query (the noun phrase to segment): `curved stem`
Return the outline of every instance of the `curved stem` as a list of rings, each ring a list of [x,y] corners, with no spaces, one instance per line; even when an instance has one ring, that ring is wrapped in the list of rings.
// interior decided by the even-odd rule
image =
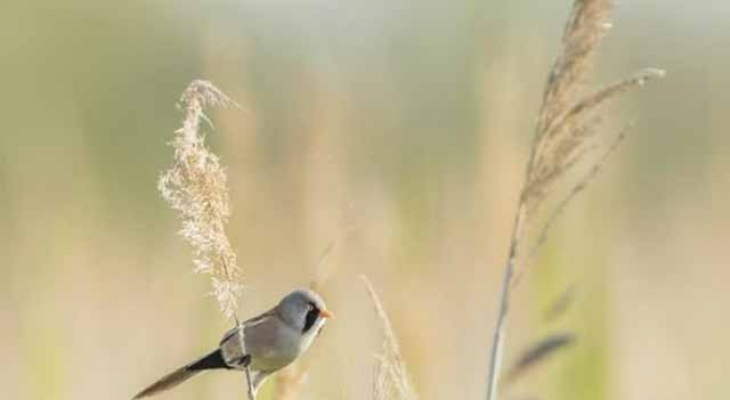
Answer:
[[[505,267],[499,299],[499,305],[496,323],[493,336],[489,367],[487,387],[487,400],[496,400],[497,396],[498,384],[504,340],[504,336],[506,328],[506,319],[509,308],[510,290],[516,262],[520,240],[522,236],[525,221],[527,214],[527,207],[524,200],[524,196],[521,196],[513,228],[508,259]]]

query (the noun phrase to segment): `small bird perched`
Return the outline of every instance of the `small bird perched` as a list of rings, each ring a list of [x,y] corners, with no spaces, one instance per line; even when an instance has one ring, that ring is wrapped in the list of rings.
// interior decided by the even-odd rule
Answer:
[[[239,324],[224,335],[217,349],[201,358],[178,369],[163,377],[136,395],[133,399],[144,398],[172,388],[195,375],[208,370],[246,370],[250,390],[255,393],[268,376],[290,364],[308,348],[324,326],[327,319],[333,317],[332,313],[326,309],[324,302],[319,295],[309,290],[296,290],[283,298],[273,309]]]

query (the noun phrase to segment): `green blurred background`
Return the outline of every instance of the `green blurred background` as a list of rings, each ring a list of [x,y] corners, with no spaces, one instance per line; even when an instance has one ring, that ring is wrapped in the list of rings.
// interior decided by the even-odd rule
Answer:
[[[336,269],[323,291],[337,317],[308,355],[313,365],[301,399],[370,399],[373,356],[380,344],[378,323],[357,275],[365,273],[374,281],[394,322],[421,398],[482,399],[498,288],[513,212],[544,80],[568,12],[570,1],[302,0],[214,0],[42,1],[4,0],[0,5],[0,269],[0,386],[7,399],[126,399],[163,373],[213,347],[228,324],[217,311],[206,277],[193,274],[189,250],[176,234],[177,220],[156,192],[156,178],[172,161],[167,143],[182,118],[174,103],[192,78],[210,79],[249,110],[216,113],[212,144],[228,166],[235,213],[229,229],[248,283],[240,313],[248,317],[268,307],[291,288],[309,284],[321,254],[334,239],[338,243],[329,261]],[[567,329],[579,335],[578,345],[511,387],[508,399],[728,399],[730,332],[727,247],[730,236],[730,137],[725,129],[730,121],[730,3],[723,1],[644,0],[618,2],[613,31],[600,51],[596,81],[610,81],[645,66],[666,68],[667,78],[624,97],[605,120],[604,129],[617,129],[622,121],[637,121],[627,141],[596,183],[558,223],[537,264],[514,293],[506,358],[512,361],[521,348],[547,333]],[[160,399],[243,398],[243,377],[232,373],[199,377]],[[563,318],[546,323],[543,310],[571,284],[577,297]],[[263,399],[271,398],[273,383],[264,388]]]

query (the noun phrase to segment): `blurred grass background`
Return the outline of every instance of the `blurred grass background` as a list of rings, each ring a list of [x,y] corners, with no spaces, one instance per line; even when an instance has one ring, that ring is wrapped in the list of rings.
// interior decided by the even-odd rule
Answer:
[[[11,0],[0,3],[0,113],[4,127],[0,139],[0,334],[3,351],[0,384],[7,398],[34,399],[127,398],[160,375],[212,347],[226,327],[212,299],[204,299],[208,280],[193,274],[188,249],[176,235],[177,222],[156,191],[157,174],[172,161],[167,142],[182,116],[173,105],[188,82],[197,77],[211,80],[250,110],[215,113],[218,132],[209,137],[229,168],[234,209],[230,231],[248,280],[241,315],[250,316],[270,306],[284,293],[311,280],[321,253],[332,240],[342,239],[330,260],[338,267],[324,293],[337,317],[310,353],[313,364],[304,399],[369,398],[374,353],[379,346],[378,325],[357,275],[363,272],[373,279],[395,324],[421,397],[482,399],[496,295],[515,202],[545,76],[556,50],[570,1],[451,1],[213,0],[205,2],[160,0],[47,2]],[[725,399],[730,395],[725,376],[730,356],[726,248],[730,230],[730,164],[726,157],[730,72],[730,5],[721,0],[707,0],[700,6],[677,0],[618,1],[613,30],[600,53],[598,81],[609,81],[641,67],[656,66],[669,71],[664,81],[624,97],[604,127],[616,127],[621,120],[637,121],[629,139],[598,181],[558,224],[535,269],[526,275],[513,303],[507,358],[546,332],[569,328],[579,335],[578,345],[510,390],[515,398],[608,399]],[[236,374],[211,374],[196,379],[161,398],[238,398],[244,395],[244,379]],[[546,324],[543,311],[570,285],[576,285],[576,301],[563,319]]]

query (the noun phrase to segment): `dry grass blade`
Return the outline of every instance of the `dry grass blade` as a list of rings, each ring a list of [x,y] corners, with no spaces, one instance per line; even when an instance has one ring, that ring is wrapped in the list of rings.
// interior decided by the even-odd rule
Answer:
[[[218,157],[205,146],[205,136],[201,130],[201,123],[208,120],[204,112],[206,107],[236,105],[228,97],[209,82],[197,80],[190,84],[181,97],[180,106],[185,113],[182,127],[175,131],[174,137],[170,144],[174,150],[174,163],[160,178],[158,186],[162,195],[171,207],[178,212],[182,223],[181,236],[193,247],[195,256],[195,271],[210,274],[213,288],[212,292],[219,304],[220,309],[227,319],[233,317],[237,309],[237,300],[243,290],[240,280],[240,269],[237,265],[236,257],[225,231],[225,226],[230,215],[230,210],[226,175]]]
[[[524,375],[538,365],[557,353],[568,348],[575,343],[576,337],[570,333],[556,333],[548,336],[536,342],[523,352],[514,365],[509,369],[504,378],[504,383],[512,383]]]
[[[417,400],[418,397],[411,384],[407,369],[402,357],[399,345],[389,318],[380,300],[371,283],[366,277],[361,275],[360,278],[366,287],[382,325],[384,337],[383,347],[381,353],[377,357],[378,361],[376,373],[376,378],[374,390],[374,396],[376,400],[384,400],[392,398],[393,388],[401,400]]]

